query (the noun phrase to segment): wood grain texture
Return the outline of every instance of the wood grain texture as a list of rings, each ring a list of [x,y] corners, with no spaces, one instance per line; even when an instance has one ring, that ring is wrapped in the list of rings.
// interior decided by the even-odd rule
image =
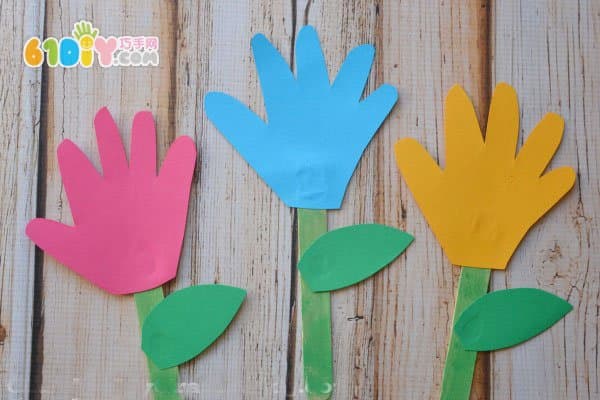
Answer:
[[[222,91],[236,97],[264,117],[264,108],[249,42],[254,34],[263,32],[285,56],[289,59],[292,32],[292,13],[288,2],[250,1],[180,1],[178,10],[176,131],[194,136],[199,149],[200,164],[196,183],[193,187],[189,220],[177,288],[199,283],[217,282],[246,288],[248,296],[237,317],[224,336],[198,359],[181,368],[181,380],[188,399],[280,399],[285,397],[290,316],[293,214],[266,185],[255,172],[205,117],[203,97],[209,91]]]
[[[335,292],[332,297],[335,399],[438,398],[459,270],[449,264],[397,171],[392,146],[400,137],[415,137],[443,162],[443,137],[442,106],[446,91],[455,83],[461,83],[471,95],[480,112],[487,101],[486,77],[487,73],[487,9],[480,3],[426,1],[418,4],[393,1],[307,2],[298,1],[298,27],[307,22],[315,26],[321,38],[332,77],[351,48],[366,42],[376,45],[375,61],[366,91],[367,95],[383,83],[391,83],[399,89],[399,101],[363,156],[350,184],[341,210],[330,212],[330,229],[357,223],[376,222],[401,228],[414,235],[417,239],[400,258],[373,278],[355,287]],[[485,391],[485,381],[478,377],[475,393]],[[295,388],[302,388],[300,370],[296,369]]]
[[[197,283],[217,282],[247,288],[248,298],[227,333],[201,357],[180,367],[181,387],[184,399],[304,399],[294,242],[294,211],[284,205],[203,115],[203,96],[209,90],[227,91],[264,117],[264,107],[249,44],[254,33],[263,32],[290,62],[297,31],[308,22],[319,32],[332,78],[350,49],[367,41],[376,45],[376,57],[366,94],[387,82],[399,88],[399,102],[365,153],[350,184],[341,210],[329,212],[329,229],[356,223],[378,222],[398,227],[412,233],[417,239],[397,261],[371,279],[332,295],[335,399],[438,399],[459,271],[450,265],[396,169],[392,146],[401,137],[415,137],[444,165],[443,99],[454,82],[463,85],[472,98],[483,127],[494,83],[505,81],[516,87],[521,103],[522,133],[524,138],[546,111],[559,112],[566,120],[565,138],[551,167],[569,164],[579,170],[575,189],[529,233],[514,256],[507,272],[493,271],[493,288],[534,286],[567,298],[576,309],[550,331],[516,348],[480,357],[471,399],[597,399],[600,395],[598,306],[600,295],[599,219],[600,99],[600,4],[596,1],[471,1],[322,0],[162,1],[123,0],[108,2],[49,0],[0,3],[2,54],[19,54],[26,39],[32,36],[67,36],[79,19],[90,19],[103,35],[159,35],[161,64],[155,68],[29,69],[19,59],[3,63],[0,72],[1,127],[0,166],[0,399],[146,399],[148,381],[132,296],[108,296],[50,258],[38,253],[36,269],[33,246],[24,236],[25,223],[36,213],[70,223],[71,217],[58,170],[56,148],[62,139],[71,138],[99,166],[92,122],[96,110],[107,104],[118,124],[127,147],[134,112],[149,108],[156,116],[160,160],[177,134],[193,136],[200,154],[191,196],[189,219],[178,278],[166,288],[170,291]],[[35,271],[37,281],[35,299],[32,292]]]
[[[41,71],[31,69],[25,66],[21,57],[23,44],[32,36],[42,36],[44,7],[35,1],[8,1],[0,3],[0,52],[5,60],[0,69],[0,102],[2,110],[0,121],[0,313],[0,398],[10,400],[27,398],[29,393],[34,279],[34,248],[24,234],[26,222],[35,215],[38,162],[38,145],[40,102]]]
[[[43,130],[47,147],[46,160],[45,217],[71,223],[72,219],[58,169],[56,149],[62,139],[71,139],[85,152],[100,170],[99,160],[93,127],[93,118],[98,108],[107,105],[120,129],[126,148],[129,149],[131,125],[135,111],[149,109],[154,113],[157,124],[159,157],[163,159],[167,146],[175,138],[172,87],[175,9],[169,1],[154,2],[138,1],[109,2],[77,1],[48,1],[46,8],[46,36],[60,37],[70,35],[74,23],[83,18],[91,19],[102,35],[157,35],[160,39],[160,66],[142,68],[128,67],[103,69],[96,63],[91,70],[79,67],[48,69],[45,88]],[[132,296],[112,296],[95,287],[48,256],[44,256],[43,281],[38,296],[42,296],[43,332],[41,343],[37,343],[40,363],[34,366],[34,398],[44,399],[75,398],[83,400],[110,399],[141,399],[147,391],[148,381],[144,355],[140,350],[139,328]]]
[[[572,165],[578,174],[574,189],[530,231],[513,257],[506,273],[493,272],[493,285],[495,289],[507,287],[535,287],[544,289],[568,300],[575,308],[567,317],[542,335],[518,347],[493,354],[493,380],[491,397],[495,399],[598,399],[600,395],[598,344],[600,334],[598,312],[600,293],[600,257],[598,251],[600,244],[600,186],[598,177],[600,153],[600,67],[600,4],[595,0],[574,3],[557,1],[498,1],[492,10],[493,32],[493,82],[507,81],[516,88],[520,101],[522,139],[526,139],[532,129],[545,113],[552,111],[563,115],[566,124],[562,144],[548,169],[564,165]]]

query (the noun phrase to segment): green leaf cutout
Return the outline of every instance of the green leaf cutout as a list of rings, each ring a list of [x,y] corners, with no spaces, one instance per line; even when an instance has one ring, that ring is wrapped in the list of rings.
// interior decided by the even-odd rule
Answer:
[[[313,292],[331,291],[355,284],[371,276],[388,264],[404,251],[414,239],[410,234],[388,226],[376,224],[363,224],[361,225],[354,225],[330,231],[322,235],[308,248],[298,263],[298,268],[303,279]]]
[[[193,358],[202,352],[209,346],[223,333],[238,311],[246,295],[245,290],[230,286],[209,284],[189,287],[175,292],[167,297],[152,310],[144,322],[142,332],[142,349],[160,369],[172,367],[180,364]]]
[[[548,329],[572,310],[572,306],[564,300],[550,293],[535,288],[518,288],[491,292],[479,298],[468,307],[460,316],[455,325],[454,330],[462,344],[467,350],[478,351],[490,351],[514,346],[530,339]]]

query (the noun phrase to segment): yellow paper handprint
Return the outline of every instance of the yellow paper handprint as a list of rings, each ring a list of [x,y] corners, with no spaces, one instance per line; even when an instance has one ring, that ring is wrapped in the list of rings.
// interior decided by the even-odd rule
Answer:
[[[519,129],[519,111],[516,93],[509,84],[501,83],[495,89],[491,102],[485,140],[482,135],[473,106],[464,90],[459,86],[452,87],[446,99],[445,113],[446,167],[442,170],[421,145],[414,139],[402,139],[396,143],[395,148],[398,166],[425,217],[452,263],[457,265],[483,268],[504,269],[517,246],[531,226],[566,194],[574,184],[575,172],[571,167],[561,167],[542,175],[557,149],[562,138],[564,123],[559,115],[549,112],[533,130],[517,156],[515,156]]]

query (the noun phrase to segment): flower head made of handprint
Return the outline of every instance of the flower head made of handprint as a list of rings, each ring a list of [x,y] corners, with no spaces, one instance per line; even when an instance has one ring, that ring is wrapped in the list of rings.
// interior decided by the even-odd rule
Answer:
[[[569,166],[560,167],[544,174],[544,171],[557,150],[563,134],[564,122],[559,115],[550,112],[538,123],[516,155],[516,149],[519,132],[519,109],[516,92],[508,84],[500,83],[493,92],[488,119],[485,140],[482,135],[473,106],[464,90],[459,86],[452,87],[446,98],[445,113],[446,164],[443,170],[416,140],[408,138],[398,141],[395,148],[398,166],[417,203],[450,260],[455,265],[482,268],[505,269],[519,243],[533,224],[560,200],[573,186],[576,172]]]
[[[397,90],[389,85],[383,85],[362,101],[361,97],[374,59],[374,46],[364,45],[352,49],[331,85],[327,68],[317,34],[312,26],[304,26],[299,33],[295,49],[296,77],[292,72],[283,57],[262,34],[255,35],[251,43],[266,108],[267,122],[260,118],[245,105],[227,94],[214,92],[208,93],[205,98],[205,107],[208,118],[275,192],[290,207],[317,209],[336,209],[340,207],[349,181],[364,150],[396,102]]]
[[[26,233],[40,248],[94,284],[113,294],[137,293],[158,287],[176,276],[186,221],[190,189],[197,154],[194,143],[187,135],[177,138],[170,148],[158,174],[156,170],[156,135],[154,121],[151,112],[138,112],[134,118],[131,139],[131,151],[129,163],[116,125],[107,108],[102,108],[96,115],[94,122],[103,175],[99,173],[83,152],[71,140],[65,140],[59,145],[57,153],[60,170],[73,218],[74,227],[46,219],[34,219],[27,226]]]

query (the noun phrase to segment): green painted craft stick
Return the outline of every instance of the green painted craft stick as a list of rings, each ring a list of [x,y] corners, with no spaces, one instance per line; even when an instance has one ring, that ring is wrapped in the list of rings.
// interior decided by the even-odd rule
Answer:
[[[333,367],[331,335],[331,317],[330,292],[315,293],[310,290],[300,276],[301,294],[302,337],[305,389],[310,400],[323,399],[329,399],[333,391]],[[318,210],[298,209],[298,251],[300,258],[316,238],[327,232],[327,215],[325,210]]]
[[[443,379],[440,399],[445,400],[468,400],[470,395],[477,352],[465,350],[452,329],[443,375]],[[466,267],[462,267],[459,282],[452,324],[453,328],[463,310],[488,291],[491,270],[487,269]]]
[[[178,392],[178,368],[174,367],[161,370],[146,356],[153,397],[154,400],[182,400]],[[162,287],[159,287],[154,289],[134,294],[140,328],[141,329],[144,321],[152,309],[165,298]]]

